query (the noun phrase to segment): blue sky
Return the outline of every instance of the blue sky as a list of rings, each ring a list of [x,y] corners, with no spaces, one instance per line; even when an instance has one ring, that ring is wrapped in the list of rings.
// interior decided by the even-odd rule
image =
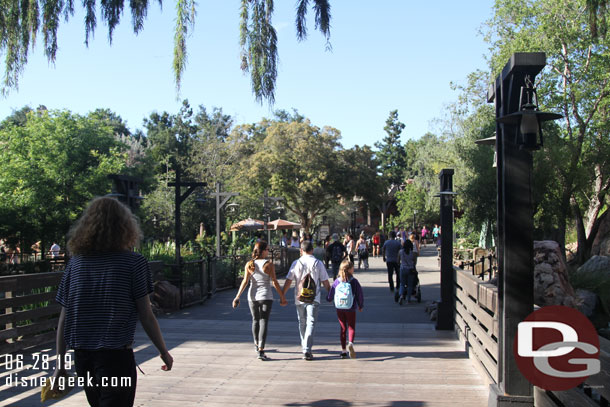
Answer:
[[[478,32],[483,22],[491,17],[493,0],[424,2],[408,0],[332,0],[331,52],[325,51],[325,39],[313,28],[313,12],[308,13],[309,38],[304,42],[296,42],[294,22],[296,0],[276,0],[273,22],[278,32],[279,62],[275,109],[297,110],[318,126],[331,126],[341,130],[343,146],[370,145],[384,137],[383,127],[390,111],[397,108],[400,120],[407,125],[401,139],[418,139],[428,131],[435,131],[434,120],[443,116],[443,107],[457,99],[457,93],[450,89],[450,82],[465,83],[467,74],[477,69],[487,70],[485,59],[489,49]],[[257,122],[263,117],[270,117],[272,112],[267,104],[255,103],[248,77],[239,70],[239,0],[199,0],[194,31],[187,43],[189,55],[179,100],[177,100],[171,65],[173,48],[174,2],[165,2],[162,11],[157,2],[151,2],[143,30],[137,37],[132,33],[130,12],[126,10],[109,46],[106,28],[98,14],[98,27],[88,49],[84,44],[84,25],[80,2],[76,2],[77,11],[67,24],[62,21],[59,33],[59,48],[55,65],[49,64],[43,54],[41,43],[37,44],[22,75],[19,88],[0,101],[0,120],[25,105],[35,107],[42,104],[51,109],[68,109],[81,115],[97,108],[108,108],[120,115],[132,130],[142,127],[142,120],[154,111],[176,113],[183,98],[187,98],[192,106],[219,107],[234,117],[236,124]]]

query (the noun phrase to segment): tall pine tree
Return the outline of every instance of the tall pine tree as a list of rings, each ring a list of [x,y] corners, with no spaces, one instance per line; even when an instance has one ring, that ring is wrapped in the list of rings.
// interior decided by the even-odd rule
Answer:
[[[379,169],[384,179],[391,185],[400,186],[404,181],[406,162],[406,155],[404,147],[401,143],[400,136],[406,125],[398,120],[398,111],[393,109],[390,113],[385,125],[384,130],[387,134],[381,142],[376,142],[375,146],[379,151],[375,153],[379,164]]]

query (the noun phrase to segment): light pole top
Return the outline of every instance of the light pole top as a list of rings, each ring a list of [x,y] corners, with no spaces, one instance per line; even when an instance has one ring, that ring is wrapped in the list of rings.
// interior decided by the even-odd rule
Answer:
[[[546,54],[543,52],[516,52],[518,53],[513,53],[501,72],[496,79],[496,83],[492,83],[488,89],[487,102],[491,103],[495,100],[496,92],[499,87],[499,82],[507,79],[510,75],[519,73],[528,74],[535,76],[546,66]]]
[[[454,169],[442,169],[440,173],[439,178],[449,175],[450,176],[454,175]]]

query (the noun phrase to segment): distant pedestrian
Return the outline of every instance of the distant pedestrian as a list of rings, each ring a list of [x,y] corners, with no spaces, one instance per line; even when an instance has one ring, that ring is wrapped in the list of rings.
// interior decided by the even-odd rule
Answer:
[[[347,254],[346,248],[339,240],[338,234],[334,233],[332,236],[333,242],[328,246],[326,250],[327,256],[330,260],[332,268],[333,279],[336,279],[338,274],[341,262],[343,261]]]
[[[440,232],[440,229],[438,225],[436,224],[435,224],[433,229],[432,232],[434,244],[438,247],[439,245],[438,240]]]
[[[378,257],[380,253],[381,235],[380,231],[377,231],[373,236],[372,240],[373,244],[373,255],[374,257]]]
[[[421,231],[421,246],[424,247],[425,247],[427,239],[428,239],[428,231],[425,225],[424,225]]]
[[[386,262],[390,291],[394,293],[394,298],[397,303],[399,296],[398,290],[400,286],[399,262],[398,253],[401,248],[401,242],[396,239],[396,235],[394,231],[390,231],[390,237],[384,244],[382,248],[383,261]],[[396,292],[394,288],[394,273],[396,276]]]
[[[368,243],[363,232],[360,236],[356,244],[357,251],[358,255],[358,269],[360,270],[362,263],[364,266],[365,271],[369,268],[368,259],[369,255],[368,248]]]
[[[313,244],[309,241],[303,241],[301,248],[302,256],[298,259],[294,261],[287,275],[283,289],[284,295],[291,286],[293,279],[295,282],[295,302],[299,326],[299,330],[304,360],[313,360],[312,347],[320,303],[321,284],[328,292],[330,289],[329,277],[323,263],[313,256]],[[311,290],[314,292],[307,292]]]
[[[342,349],[341,354],[341,358],[346,359],[348,355],[352,359],[356,357],[354,346],[356,323],[356,309],[362,311],[364,304],[364,299],[362,287],[357,279],[353,277],[354,269],[354,264],[346,258],[341,264],[338,277],[334,282],[327,296],[327,301],[334,301],[336,311],[340,326],[340,341]]]
[[[409,238],[413,246],[414,262],[415,266],[417,264],[417,260],[420,254],[420,244],[418,238],[418,234],[412,232]]]
[[[158,351],[163,362],[162,370],[171,370],[174,361],[167,349],[157,321],[152,311],[149,295],[153,292],[152,278],[148,261],[141,255],[132,251],[141,238],[141,231],[135,218],[128,207],[113,198],[101,197],[93,200],[71,230],[68,244],[72,257],[66,267],[59,286],[56,301],[62,306],[57,329],[57,366],[53,376],[57,377],[66,373],[63,364],[66,349],[74,349],[75,366],[78,377],[91,378],[85,386],[85,393],[90,406],[133,406],[137,379],[133,347],[137,318]],[[120,386],[103,386],[105,382],[112,383],[116,381]]]
[[[248,301],[252,317],[252,331],[254,342],[259,360],[265,360],[269,359],[264,352],[266,341],[269,319],[274,298],[271,288],[272,284],[280,296],[280,306],[288,305],[284,293],[277,280],[273,263],[267,259],[269,252],[269,248],[266,242],[262,241],[256,244],[252,254],[252,259],[246,264],[244,272],[244,278],[232,303],[233,309],[239,305],[241,295],[250,281],[250,286],[248,290]]]
[[[406,240],[403,244],[402,248],[399,253],[400,261],[400,284],[399,295],[400,295],[399,304],[402,305],[406,297],[409,304],[411,301],[411,297],[414,293],[414,284],[417,274],[415,267],[415,258],[413,250],[413,244],[410,240]]]
[[[293,232],[290,244],[290,247],[295,248],[300,248],[300,242],[299,235],[295,232]]]
[[[58,258],[61,249],[59,245],[55,242],[54,242],[50,248],[51,258]]]
[[[326,254],[326,252],[323,245],[323,242],[320,240],[316,242],[316,243],[313,254],[317,259],[324,262]]]
[[[344,244],[346,248],[347,253],[351,262],[353,263],[356,252],[356,245],[351,234],[347,234],[346,236],[346,240]]]
[[[284,247],[284,248],[288,246],[288,242],[287,233],[286,231],[283,231],[280,240],[280,247]]]
[[[331,260],[329,255],[328,248],[330,246],[331,242],[331,235],[327,235],[324,240],[324,248],[325,252],[324,263],[328,271],[329,267],[329,264]]]

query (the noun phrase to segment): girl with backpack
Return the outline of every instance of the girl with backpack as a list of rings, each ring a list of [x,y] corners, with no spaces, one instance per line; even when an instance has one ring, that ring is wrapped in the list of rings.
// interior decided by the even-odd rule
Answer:
[[[258,359],[263,360],[269,359],[264,352],[269,319],[273,301],[272,284],[280,296],[280,306],[288,305],[283,292],[276,278],[274,264],[266,258],[270,250],[269,249],[266,241],[259,241],[255,245],[252,255],[252,259],[245,266],[244,278],[240,286],[237,294],[232,303],[233,308],[239,307],[239,299],[249,281],[248,300],[250,309],[252,316],[252,332]]]
[[[414,285],[417,274],[415,267],[415,256],[413,243],[408,239],[403,242],[403,246],[399,253],[400,269],[400,286],[399,293],[400,297],[399,301],[399,305],[402,305],[405,299],[405,293],[409,304],[411,301],[411,297],[414,293]]]
[[[327,296],[327,301],[334,301],[340,326],[340,339],[342,348],[341,355],[342,360],[348,358],[348,350],[349,352],[349,358],[356,358],[353,342],[355,337],[356,317],[356,307],[360,312],[363,309],[364,301],[362,288],[358,280],[353,277],[354,269],[354,263],[347,258],[340,265],[338,277],[334,282]],[[345,338],[348,333],[348,340]]]

